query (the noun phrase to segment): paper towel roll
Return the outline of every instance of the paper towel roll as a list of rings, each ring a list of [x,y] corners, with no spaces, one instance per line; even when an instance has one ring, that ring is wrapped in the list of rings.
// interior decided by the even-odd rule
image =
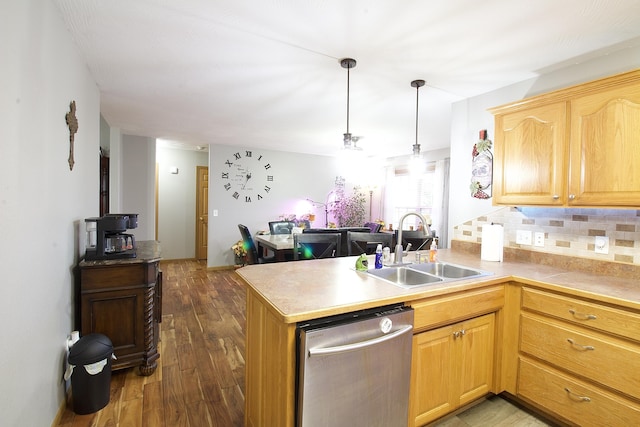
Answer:
[[[504,231],[502,225],[496,224],[486,224],[482,226],[481,260],[503,262]]]

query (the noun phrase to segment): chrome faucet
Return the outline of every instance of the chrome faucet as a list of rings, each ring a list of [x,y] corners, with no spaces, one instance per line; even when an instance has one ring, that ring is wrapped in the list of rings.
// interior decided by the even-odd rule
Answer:
[[[423,231],[426,237],[428,235],[428,231],[429,225],[426,219],[422,214],[415,212],[409,212],[402,216],[399,221],[398,228],[398,238],[397,243],[395,247],[395,257],[394,264],[401,264],[404,254],[402,244],[403,223],[406,218],[411,215],[416,216],[422,221],[423,227]],[[411,245],[410,242],[407,246],[407,252]]]

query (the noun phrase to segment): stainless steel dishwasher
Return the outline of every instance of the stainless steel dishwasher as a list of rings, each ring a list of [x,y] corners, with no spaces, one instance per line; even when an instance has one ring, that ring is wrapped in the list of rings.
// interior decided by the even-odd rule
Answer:
[[[298,324],[298,365],[296,418],[298,427],[327,426],[335,427],[342,426],[390,427],[407,425],[408,411],[413,321],[413,309],[401,306],[388,306],[379,309],[362,311],[320,319],[310,322]]]

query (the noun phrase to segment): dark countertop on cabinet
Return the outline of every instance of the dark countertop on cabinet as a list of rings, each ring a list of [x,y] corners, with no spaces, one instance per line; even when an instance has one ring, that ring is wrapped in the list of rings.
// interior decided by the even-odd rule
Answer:
[[[134,258],[111,259],[105,260],[82,260],[79,264],[80,267],[102,266],[117,265],[129,264],[150,263],[160,261],[161,257],[161,246],[159,241],[151,240],[146,241],[136,241],[136,257]]]

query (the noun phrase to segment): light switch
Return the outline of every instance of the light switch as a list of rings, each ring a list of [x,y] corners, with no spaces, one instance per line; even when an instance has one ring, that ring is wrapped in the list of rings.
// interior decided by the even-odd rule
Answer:
[[[216,217],[218,216],[218,211],[219,210],[215,209],[213,211],[213,216]]]

